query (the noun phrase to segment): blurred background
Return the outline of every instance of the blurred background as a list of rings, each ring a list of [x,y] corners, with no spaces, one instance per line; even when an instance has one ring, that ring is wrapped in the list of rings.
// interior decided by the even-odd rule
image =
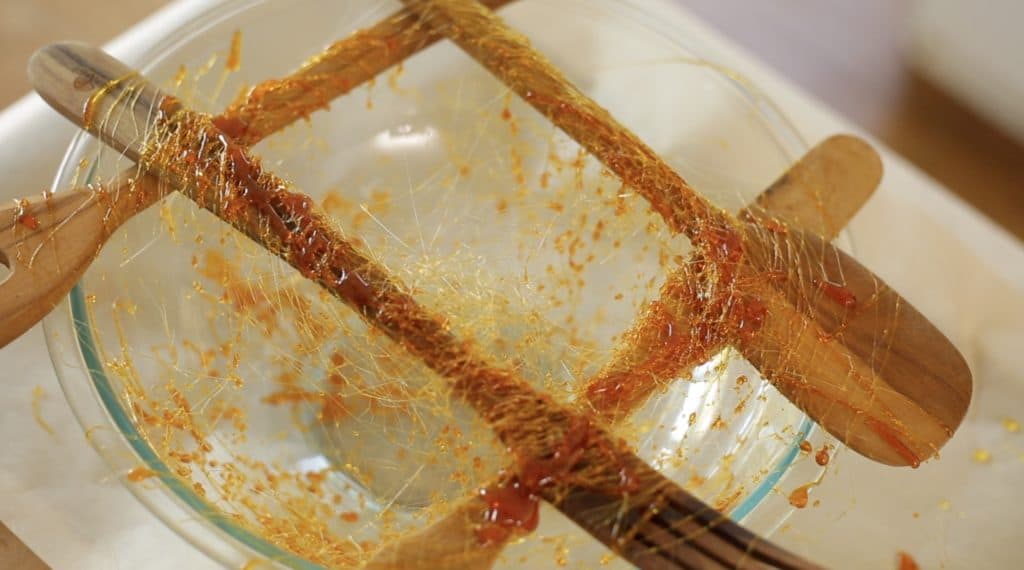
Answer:
[[[716,27],[727,36],[906,157],[1019,238],[1024,239],[1024,66],[1019,65],[1024,53],[1024,39],[1014,27],[1024,20],[1024,3],[1017,0],[987,0],[984,11],[968,0],[689,0],[674,0]],[[23,66],[34,49],[52,40],[75,39],[101,44],[167,2],[162,0],[0,0],[0,70],[7,79],[0,83],[0,109],[28,91]]]

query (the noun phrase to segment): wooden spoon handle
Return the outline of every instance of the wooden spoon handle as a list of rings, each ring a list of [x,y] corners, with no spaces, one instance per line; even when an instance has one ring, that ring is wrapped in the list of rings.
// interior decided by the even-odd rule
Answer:
[[[759,195],[750,206],[740,212],[739,218],[761,220],[767,218],[818,236],[828,241],[833,241],[872,195],[881,182],[883,171],[881,157],[866,141],[856,136],[841,134],[831,136],[818,144]]]
[[[36,52],[29,61],[28,70],[31,83],[38,94],[57,111],[126,156],[133,161],[138,161],[145,152],[148,137],[156,119],[174,100],[161,92],[137,73],[106,53],[81,43],[68,42],[49,46]],[[89,54],[89,59],[82,59],[85,53]]]
[[[689,568],[716,569],[776,569],[809,570],[821,567],[787,551],[748,531],[724,515],[683,490],[645,463],[625,467],[632,470],[642,491],[636,496],[611,500],[599,490],[583,487],[572,488],[567,493],[544,497],[563,511],[575,513],[574,520],[605,544],[615,545],[614,550],[639,568],[650,570]]]
[[[311,113],[326,108],[329,101],[348,92],[384,71],[445,37],[432,27],[422,25],[411,9],[402,8],[376,24],[332,44],[283,80],[269,80],[251,90],[244,100],[231,106],[224,115],[232,118],[238,126],[237,132],[233,134],[235,142],[248,146],[255,144],[265,135],[279,130],[300,119],[308,118]],[[482,0],[483,4],[493,10],[499,9],[515,0]]]

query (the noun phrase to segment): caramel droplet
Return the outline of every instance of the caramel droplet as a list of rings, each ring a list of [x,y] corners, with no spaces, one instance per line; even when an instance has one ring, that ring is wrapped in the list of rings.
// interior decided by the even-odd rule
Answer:
[[[180,65],[172,81],[175,88],[180,88],[187,76],[187,67],[184,65]]]
[[[1002,421],[1002,425],[1005,430],[1010,433],[1016,433],[1020,432],[1021,427],[1019,421],[1009,418],[1004,418]]]
[[[157,475],[156,472],[148,468],[140,466],[132,469],[126,474],[126,479],[131,482],[139,482]]]
[[[802,509],[807,506],[809,497],[808,494],[809,490],[813,485],[813,483],[809,483],[796,488],[789,496],[789,502],[794,508]]]
[[[901,551],[898,554],[898,570],[919,570],[919,566],[911,555],[905,552]]]
[[[34,230],[38,229],[40,225],[38,219],[34,216],[30,214],[24,214],[18,217],[18,222],[29,229]]]
[[[233,72],[239,70],[241,63],[242,34],[240,30],[236,30],[233,34],[227,59],[225,65],[227,70]]]
[[[857,299],[854,293],[850,289],[843,285],[837,284],[826,280],[814,279],[811,281],[828,297],[836,303],[848,309],[853,309],[857,303]]]
[[[815,457],[816,463],[821,466],[825,466],[829,463],[830,459],[829,451],[828,446],[824,446],[816,453]]]

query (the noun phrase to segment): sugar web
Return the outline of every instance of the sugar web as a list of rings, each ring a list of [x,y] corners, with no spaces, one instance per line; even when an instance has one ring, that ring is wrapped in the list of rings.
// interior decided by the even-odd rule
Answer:
[[[354,208],[341,192],[326,197],[341,228],[351,227],[372,259],[400,275],[417,298],[447,318],[446,323],[502,359],[555,352],[545,361],[514,363],[518,374],[536,380],[539,386],[569,400],[577,391],[564,385],[602,372],[597,365],[613,358],[609,336],[593,338],[609,328],[586,326],[601,321],[600,312],[585,294],[587,266],[616,254],[613,236],[642,238],[654,265],[662,269],[680,264],[676,252],[683,251],[615,179],[557,134],[548,140],[547,148],[568,147],[569,152],[536,157],[535,146],[516,141],[527,130],[545,131],[542,121],[519,110],[506,112],[504,97],[480,103],[507,132],[506,158],[495,161],[504,171],[489,175],[505,182],[475,197],[497,216],[520,216],[539,232],[520,237],[521,260],[537,260],[539,250],[565,261],[549,273],[546,265],[523,275],[520,283],[481,271],[470,239],[454,245],[444,241],[473,214],[442,209],[444,224],[423,227],[428,213],[416,208],[417,223],[408,225],[409,210],[395,207],[395,192],[383,193]],[[351,419],[361,426],[394,430],[389,443],[409,450],[408,432],[434,436],[433,449],[458,449],[460,440],[484,440],[487,428],[468,418],[468,427],[430,432],[431,417],[459,418],[460,413],[440,379],[415,361],[387,346],[356,318],[328,302],[284,265],[267,263],[262,254],[231,234],[220,234],[194,263],[200,276],[187,301],[211,306],[207,312],[216,339],[207,346],[183,339],[166,348],[162,366],[170,378],[192,378],[181,389],[169,383],[159,397],[140,395],[154,409],[140,411],[140,419],[161,426],[163,446],[173,439],[173,430],[187,430],[196,448],[174,450],[184,465],[210,465],[198,414],[212,413],[211,426],[229,420],[243,426],[247,413],[216,404],[233,385],[253,384],[239,369],[253,367],[241,363],[271,362],[270,370],[257,371],[273,388],[261,404],[295,404],[295,419],[306,432]],[[239,464],[295,489],[274,489],[279,507],[271,512],[250,504],[235,512],[260,519],[269,537],[281,538],[287,524],[281,517],[317,518],[317,509],[301,505],[304,494],[322,487],[326,474],[315,470],[290,478],[242,455],[216,461],[205,478],[222,498],[240,494]],[[434,182],[447,190],[446,199],[458,196],[458,182],[472,176],[478,162],[465,159],[457,141],[445,141],[452,165],[446,172],[440,170],[406,187],[409,197],[424,193]],[[610,293],[630,298],[635,308],[656,295],[660,279],[621,283]],[[339,559],[320,559],[330,565],[363,560],[373,545],[348,540],[325,550]],[[527,165],[544,164],[548,179],[529,180],[524,173]],[[486,471],[459,482],[466,491],[478,488],[488,480]],[[273,340],[242,349],[240,339],[253,331]],[[200,227],[205,222],[200,212],[167,217]],[[683,260],[680,271],[707,272],[707,263]],[[295,552],[305,555],[309,546],[300,539],[281,539]],[[612,207],[613,218],[594,219],[591,206]],[[501,455],[492,445],[489,452],[457,459],[471,467],[474,458]],[[548,274],[548,293],[537,295],[538,275]],[[651,345],[642,333],[633,332],[628,341],[642,347]],[[549,448],[560,440],[558,434],[535,434]],[[724,322],[725,313],[701,315],[698,322]],[[303,533],[323,535],[327,527],[293,526]],[[123,378],[141,381],[124,357]],[[213,247],[235,248],[238,257],[217,256]],[[362,473],[359,485],[371,486],[382,476]],[[367,454],[358,449],[347,451],[346,464]],[[387,533],[389,510],[383,509],[379,517]],[[301,409],[315,409],[315,422],[302,415]],[[681,365],[659,381],[666,382],[686,367]],[[410,487],[399,485],[392,506]],[[327,351],[327,338],[345,350]],[[483,137],[476,136],[468,146],[475,151]],[[589,307],[593,313],[585,321],[577,315]],[[223,321],[235,322],[225,330],[213,325]],[[183,404],[183,393],[201,397]],[[535,190],[550,190],[539,203]],[[508,246],[507,241],[481,245]],[[402,420],[383,420],[392,413]],[[604,370],[629,367],[610,364]],[[581,199],[580,187],[591,192]],[[636,353],[623,350],[620,359]],[[450,507],[436,507],[435,516]],[[518,190],[508,197],[510,184]],[[734,289],[725,287],[726,299]]]

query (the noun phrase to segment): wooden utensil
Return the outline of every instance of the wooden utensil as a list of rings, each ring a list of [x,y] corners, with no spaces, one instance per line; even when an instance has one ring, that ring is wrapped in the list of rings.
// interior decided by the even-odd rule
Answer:
[[[0,560],[7,568],[17,568],[21,570],[50,570],[50,566],[46,564],[0,521]]]
[[[418,304],[394,278],[336,232],[310,202],[260,166],[258,160],[236,145],[206,117],[190,112],[105,53],[79,44],[60,44],[38,51],[30,65],[30,75],[37,90],[52,106],[160,178],[294,266],[449,381],[454,394],[469,403],[517,457],[545,459],[557,458],[562,441],[583,441],[576,459],[548,475],[533,490],[602,542],[642,568],[665,568],[686,566],[812,568],[810,564],[754,536],[698,500],[637,458],[627,445],[532,388],[510,371],[493,366],[470,342],[455,337],[441,319]]]
[[[0,211],[0,261],[14,273],[0,284],[0,349],[40,321],[72,289],[113,231],[126,221],[163,198],[156,179],[131,168],[103,186],[20,200],[18,204]],[[351,91],[412,55],[430,46],[444,36],[418,24],[415,15],[410,9],[401,9],[382,21],[334,44],[284,79],[265,81],[218,117],[233,126],[236,142],[249,146],[326,106],[329,101]],[[514,0],[486,0],[485,4],[496,10]]]
[[[75,224],[100,226],[105,231],[89,233],[78,248],[55,248],[47,246],[55,227],[71,228],[60,215],[35,216],[40,226],[34,230],[21,222],[23,207],[14,207],[0,213],[0,221],[6,226],[0,252],[15,269],[15,275],[0,286],[0,347],[38,321],[72,286],[112,230],[123,220],[156,201],[160,196],[149,177],[127,184],[127,179],[138,176],[130,172],[98,196],[70,193],[25,203],[29,212],[75,213],[81,219]],[[338,42],[286,79],[269,81],[253,90],[247,99],[224,114],[222,118],[230,119],[246,142],[255,142],[279,128],[324,106],[330,98],[344,93],[437,39],[440,35],[430,27],[419,24],[412,9],[406,8],[374,26]],[[821,203],[819,197],[807,192],[808,201],[786,198],[786,193],[769,193],[789,206],[805,209],[804,216],[841,220],[843,216],[832,211],[838,204]],[[856,441],[865,434],[877,444],[879,429],[886,431],[886,421],[869,428],[864,421],[841,427],[840,439]],[[957,426],[967,399],[962,398],[947,408],[948,426]],[[969,374],[965,381],[952,382],[956,391],[969,397]],[[873,391],[870,380],[859,379],[860,392]],[[834,378],[840,397],[849,378]],[[807,392],[794,385],[792,395],[804,397]],[[817,420],[815,407],[804,403],[812,417]],[[508,2],[500,0],[489,0],[488,5],[499,6]],[[17,261],[33,261],[34,270]],[[857,176],[858,172],[846,170],[842,176]],[[781,219],[778,207],[774,207],[771,215]],[[927,393],[933,386],[926,383],[920,393]],[[822,410],[833,410],[826,398]],[[909,458],[896,458],[903,463],[917,461]],[[795,367],[791,359],[786,365],[791,369]],[[929,393],[927,398],[945,398]],[[776,373],[776,377],[793,378]],[[831,429],[837,431],[834,420]]]
[[[444,34],[648,200],[672,230],[687,235],[698,249],[698,262],[716,264],[718,271],[697,295],[711,295],[702,306],[727,305],[735,300],[733,288],[742,288],[756,313],[757,329],[739,349],[775,386],[824,428],[862,455],[890,465],[914,466],[937,453],[958,427],[970,403],[972,376],[961,354],[927,319],[863,265],[814,234],[783,226],[770,230],[757,215],[745,224],[711,205],[638,138],[571,83],[520,34],[509,29],[496,15],[475,0],[403,0],[424,22]]]
[[[878,154],[864,141],[848,135],[836,135],[815,146],[754,200],[748,212],[766,214],[791,226],[814,232],[830,239],[834,238],[873,193],[881,179],[882,165]],[[476,570],[491,568],[507,542],[497,541],[480,546],[475,525],[485,517],[489,507],[486,500],[476,494],[464,499],[446,516],[422,530],[383,547],[366,567],[370,570],[413,570],[446,567]],[[631,401],[606,402],[584,400],[582,405],[590,405],[612,425],[628,416],[654,391],[665,386],[676,377],[645,378],[645,383]],[[588,379],[586,386],[600,385],[609,373],[635,366],[635,360],[623,357],[623,362],[613,362],[595,378]],[[701,362],[678,362],[679,370],[687,370]]]
[[[20,225],[15,226],[14,229],[22,227],[27,227],[25,222],[32,219],[31,217],[26,218],[22,217],[22,213],[14,211],[11,211],[11,216],[9,217]],[[824,208],[818,213],[827,213],[828,209]],[[779,218],[778,213],[773,214],[774,218]],[[802,204],[805,205],[814,203],[804,203],[798,203],[798,205]],[[287,100],[286,98],[282,100]],[[16,216],[13,214],[17,214]],[[63,198],[63,196],[60,197]],[[780,194],[783,195],[785,194]],[[31,221],[30,224],[31,226]],[[31,212],[30,215],[31,216]]]
[[[867,199],[877,184],[881,171],[877,156],[864,142],[849,136],[836,136],[824,141],[799,161],[775,184],[758,199],[770,211],[775,203],[789,204],[787,219],[811,227],[825,227],[826,216],[832,223],[831,235],[837,232]],[[487,505],[469,505],[464,510],[474,516],[470,522],[452,516],[452,524],[430,528],[425,534],[415,535],[390,548],[374,561],[373,567],[407,567],[418,556],[434,568],[442,559],[479,566],[480,560],[496,556],[500,549],[479,546],[474,523]],[[86,220],[106,211],[125,213],[139,211],[158,197],[151,183],[136,189],[136,198],[133,202],[123,198],[131,196],[126,179],[114,187],[122,191],[106,200],[89,200]],[[105,236],[120,223],[108,219],[96,237]],[[90,246],[81,252],[91,259],[92,249],[101,247],[101,243],[85,242]],[[261,131],[267,132],[283,127],[279,119]],[[79,200],[86,198],[89,194],[82,192],[71,195]],[[53,254],[70,252],[58,246],[52,249]],[[33,290],[38,291],[39,276],[32,276],[35,281]],[[49,215],[42,218],[49,225],[55,225]],[[423,558],[427,544],[432,555]],[[344,68],[334,65],[333,72],[343,72]],[[471,557],[465,555],[467,548],[475,554]],[[64,218],[58,214],[52,217],[59,220]],[[249,130],[250,138],[255,131]]]
[[[869,145],[858,138],[846,135],[836,135],[822,142],[812,149],[755,199],[751,205],[740,212],[740,218],[764,224],[780,224],[819,235],[831,241],[874,192],[882,176],[881,159]],[[627,418],[655,392],[665,388],[677,378],[684,378],[695,368],[729,345],[741,341],[734,335],[721,335],[717,343],[699,342],[666,342],[663,333],[666,316],[670,316],[674,330],[694,330],[699,326],[688,312],[674,299],[672,293],[686,277],[677,272],[668,281],[665,294],[645,312],[624,336],[626,340],[599,374],[586,380],[581,391],[582,400],[607,421],[616,422]],[[617,389],[620,383],[626,384],[627,390]]]

